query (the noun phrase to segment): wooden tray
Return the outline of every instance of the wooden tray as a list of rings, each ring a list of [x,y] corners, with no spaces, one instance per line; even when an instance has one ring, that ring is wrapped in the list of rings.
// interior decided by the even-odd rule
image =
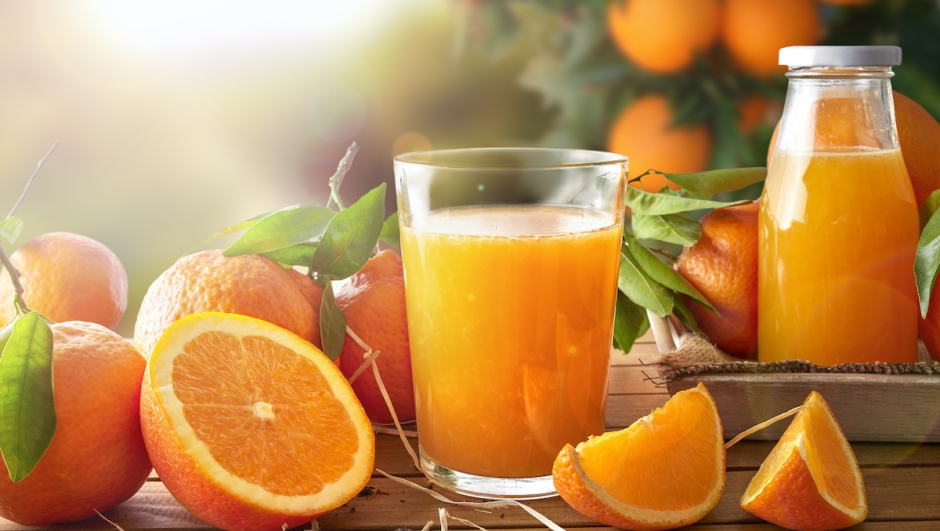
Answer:
[[[864,442],[940,442],[940,376],[918,375],[845,374],[806,373],[757,374],[726,373],[722,374],[705,374],[674,380],[666,384],[670,395],[703,383],[715,399],[727,439],[761,422],[801,404],[811,391],[818,391],[826,399],[849,441]],[[673,351],[679,336],[671,323],[651,313],[651,326],[659,352]],[[781,421],[749,437],[754,440],[777,440],[789,424],[788,420]]]

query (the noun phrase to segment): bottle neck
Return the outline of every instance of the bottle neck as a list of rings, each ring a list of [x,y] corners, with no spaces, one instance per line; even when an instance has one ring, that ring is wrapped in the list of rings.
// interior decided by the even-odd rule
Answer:
[[[776,149],[789,152],[858,152],[892,150],[899,146],[895,123],[892,92],[890,80],[893,74],[889,67],[813,67],[792,69],[787,74],[789,84]]]

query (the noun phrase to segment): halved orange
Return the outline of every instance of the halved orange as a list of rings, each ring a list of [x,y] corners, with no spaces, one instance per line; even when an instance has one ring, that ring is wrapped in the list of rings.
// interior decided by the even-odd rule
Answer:
[[[295,334],[268,322],[244,316],[220,313],[202,313],[184,317],[168,328],[156,345],[147,366],[141,393],[141,425],[147,449],[158,475],[172,495],[192,513],[209,524],[227,530],[280,530],[283,524],[293,528],[341,505],[361,491],[373,472],[375,443],[370,421],[340,370],[318,349]]]
[[[561,497],[582,514],[601,523],[630,530],[653,530],[670,529],[694,523],[710,511],[721,498],[726,480],[725,468],[726,454],[723,443],[723,430],[714,401],[702,383],[698,387],[677,393],[663,407],[640,419],[626,429],[591,438],[574,448],[569,444],[564,447],[553,465],[554,484]]]
[[[741,500],[741,506],[747,511],[767,521],[785,528],[807,530],[831,530],[844,528],[861,522],[866,518],[868,509],[865,489],[861,473],[854,453],[827,403],[818,392],[813,391],[804,402],[804,408],[798,413],[749,484]]]

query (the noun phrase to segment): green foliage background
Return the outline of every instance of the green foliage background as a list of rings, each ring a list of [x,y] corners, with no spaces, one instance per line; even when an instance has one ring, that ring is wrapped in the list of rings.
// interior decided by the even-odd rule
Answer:
[[[739,130],[737,104],[751,96],[765,96],[780,110],[786,92],[786,79],[781,73],[765,80],[749,75],[736,67],[718,41],[706,54],[698,56],[690,68],[672,75],[658,75],[643,70],[623,56],[610,39],[605,22],[608,0],[485,0],[466,4],[465,45],[483,54],[493,63],[521,63],[518,85],[539,95],[544,106],[554,112],[538,143],[549,146],[605,149],[607,130],[622,108],[644,93],[666,94],[674,111],[675,125],[706,123],[713,133],[714,147],[710,168],[763,166],[774,124],[766,121],[747,134]],[[929,0],[877,0],[861,6],[843,7],[819,3],[824,35],[820,44],[833,45],[891,44],[903,47],[903,64],[895,68],[894,88],[920,103],[936,117],[940,119],[940,3]]]

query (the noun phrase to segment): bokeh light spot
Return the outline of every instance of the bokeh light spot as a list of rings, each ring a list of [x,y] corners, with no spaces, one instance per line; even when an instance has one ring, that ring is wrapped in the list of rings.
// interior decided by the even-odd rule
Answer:
[[[406,132],[396,138],[393,144],[392,151],[393,157],[407,153],[421,151],[427,151],[432,149],[432,145],[427,137],[417,132]]]

